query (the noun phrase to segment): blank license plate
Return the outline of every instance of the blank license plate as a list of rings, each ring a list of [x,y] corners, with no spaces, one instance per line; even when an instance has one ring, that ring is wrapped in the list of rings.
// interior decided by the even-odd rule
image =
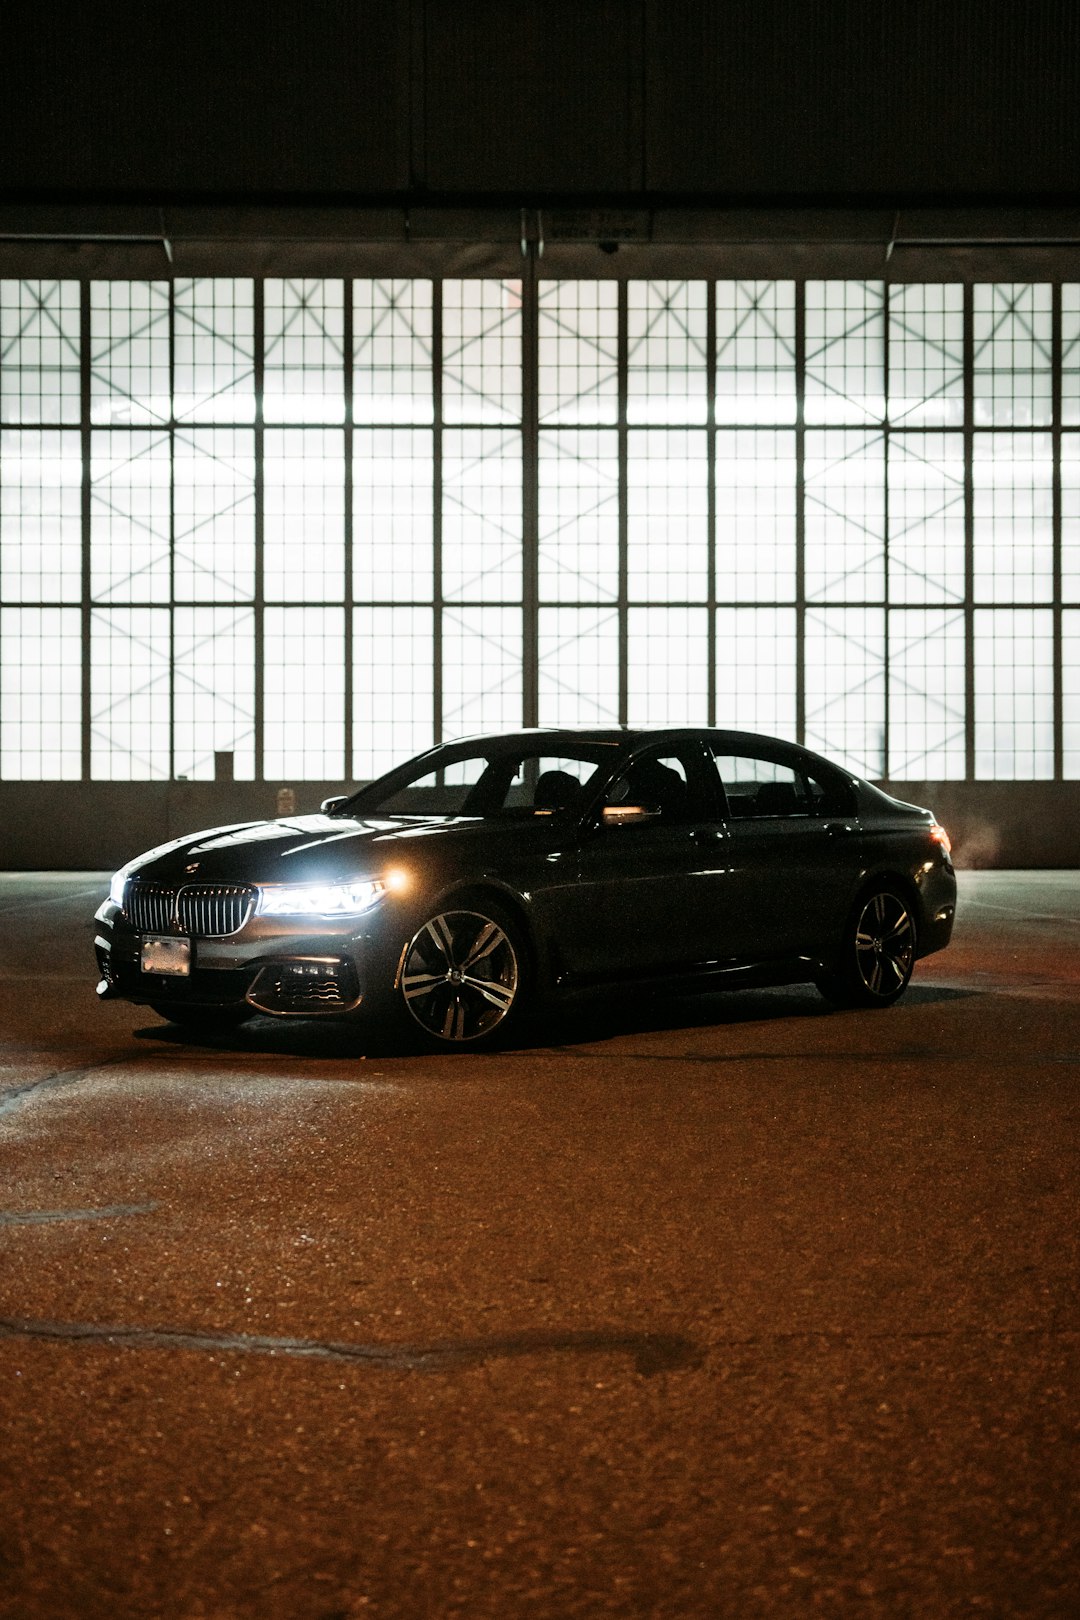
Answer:
[[[186,938],[143,936],[141,944],[140,958],[142,971],[173,976],[188,976],[191,969],[191,942]]]

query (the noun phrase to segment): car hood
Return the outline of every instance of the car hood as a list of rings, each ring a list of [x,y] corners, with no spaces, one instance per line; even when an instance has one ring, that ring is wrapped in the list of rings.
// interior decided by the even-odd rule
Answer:
[[[382,869],[410,856],[421,860],[450,844],[483,844],[497,847],[512,838],[515,844],[550,835],[551,823],[516,822],[502,827],[477,818],[397,819],[357,819],[316,814],[211,829],[170,842],[134,859],[126,869],[129,875],[171,885],[232,882],[272,884],[337,881],[378,874]]]

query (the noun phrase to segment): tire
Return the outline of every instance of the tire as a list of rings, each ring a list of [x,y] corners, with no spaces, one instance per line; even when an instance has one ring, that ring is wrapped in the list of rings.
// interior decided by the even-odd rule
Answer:
[[[896,1003],[908,986],[916,958],[917,931],[911,905],[898,889],[886,883],[860,895],[847,922],[836,967],[814,979],[825,998],[840,1006],[882,1008]]]
[[[154,1012],[164,1019],[180,1026],[208,1031],[225,1031],[239,1026],[256,1016],[256,1010],[248,1006],[216,1006],[161,1002],[150,1004]]]
[[[497,1044],[521,1024],[531,997],[532,978],[531,959],[521,926],[507,911],[486,896],[453,900],[424,920],[404,949],[397,989],[399,1005],[407,1015],[403,1022],[421,1035],[426,1044],[438,1050],[478,1049]]]

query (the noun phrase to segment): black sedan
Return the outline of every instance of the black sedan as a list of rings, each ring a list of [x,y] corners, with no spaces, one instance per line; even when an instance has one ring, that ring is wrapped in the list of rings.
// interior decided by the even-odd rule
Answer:
[[[509,1035],[531,1007],[598,985],[709,986],[811,982],[837,1004],[884,1008],[904,993],[916,960],[948,945],[957,894],[947,835],[930,811],[903,803],[799,746],[761,736],[722,730],[674,729],[660,732],[535,730],[442,744],[313,814],[226,827],[185,837],[137,857],[118,872],[97,917],[98,994],[143,1003],[173,1022],[223,1027],[262,1013],[280,1016],[351,1015],[395,1023],[441,1048],[475,1047]]]

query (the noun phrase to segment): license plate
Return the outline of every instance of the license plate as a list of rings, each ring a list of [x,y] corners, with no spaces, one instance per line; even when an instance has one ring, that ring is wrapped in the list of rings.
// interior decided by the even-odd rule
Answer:
[[[141,970],[145,973],[154,973],[171,976],[188,976],[191,970],[191,942],[188,938],[143,936],[140,951]]]

